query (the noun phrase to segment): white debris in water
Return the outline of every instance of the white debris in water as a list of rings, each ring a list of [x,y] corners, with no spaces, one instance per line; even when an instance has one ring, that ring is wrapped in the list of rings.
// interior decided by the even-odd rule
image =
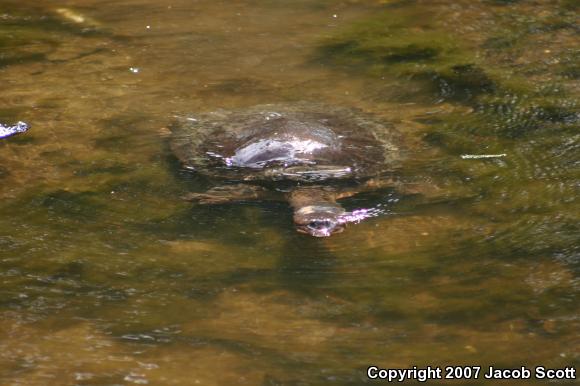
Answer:
[[[94,27],[99,27],[101,23],[79,12],[69,8],[57,8],[55,11],[59,16],[68,21],[79,24],[83,24],[87,26]]]
[[[156,369],[160,366],[154,363],[150,363],[138,362],[139,365],[144,368],[148,370]]]
[[[137,384],[147,384],[149,383],[144,374],[137,373],[133,372],[128,373],[124,378],[125,381]]]
[[[503,153],[501,154],[484,154],[478,155],[470,154],[466,154],[459,156],[463,159],[476,159],[495,158],[502,158],[507,156],[507,154]]]
[[[79,381],[92,379],[93,377],[95,375],[89,372],[76,372],[75,375],[75,380]]]
[[[135,67],[131,67],[129,68],[130,72],[137,74],[135,73],[139,73],[140,69]]]
[[[0,123],[0,138],[4,138],[18,133],[22,133],[27,131],[29,127],[25,122],[19,121],[16,125],[12,126],[5,126]]]
[[[65,18],[76,23],[83,23],[87,20],[86,19],[83,15],[77,12],[67,8],[57,8],[56,12],[61,15]]]

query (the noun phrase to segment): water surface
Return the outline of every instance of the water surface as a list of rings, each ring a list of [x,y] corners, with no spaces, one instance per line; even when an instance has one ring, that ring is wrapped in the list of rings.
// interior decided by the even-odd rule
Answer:
[[[27,121],[31,131],[0,141],[0,383],[15,385],[321,385],[357,385],[367,383],[366,367],[373,364],[383,367],[442,366],[454,364],[507,366],[578,366],[580,351],[578,199],[580,157],[577,6],[571,1],[502,1],[254,0],[232,1],[71,0],[64,2],[46,1],[4,1],[0,10],[0,123]],[[211,182],[180,170],[162,130],[175,116],[219,109],[307,100],[356,108],[393,122],[407,137],[411,154],[399,176],[438,194],[405,195],[394,190],[360,195],[344,201],[348,208],[377,207],[385,213],[327,239],[312,239],[294,232],[287,203],[260,202],[211,207],[193,206],[179,198],[189,190],[203,191]],[[502,154],[506,156],[478,159],[461,155]]]

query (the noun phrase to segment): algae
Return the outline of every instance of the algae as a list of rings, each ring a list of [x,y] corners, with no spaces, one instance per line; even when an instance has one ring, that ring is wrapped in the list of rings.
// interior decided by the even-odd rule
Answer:
[[[492,91],[494,87],[493,81],[478,64],[476,55],[463,46],[452,34],[437,29],[430,23],[425,21],[425,15],[412,7],[410,12],[405,8],[387,9],[372,19],[355,23],[337,35],[330,37],[320,48],[316,61],[334,64],[353,72],[365,72],[373,76],[381,76],[388,75],[426,82],[443,98],[462,98],[466,95]]]
[[[443,101],[466,106],[472,110],[467,114],[460,112],[442,113],[420,121],[424,125],[423,140],[447,153],[446,161],[435,168],[444,175],[457,175],[476,192],[478,200],[462,208],[473,216],[497,222],[487,242],[481,243],[479,236],[475,236],[465,245],[477,245],[478,253],[489,257],[509,255],[513,258],[540,258],[546,256],[574,256],[578,230],[575,224],[578,207],[575,199],[578,176],[572,168],[580,162],[578,154],[569,149],[577,148],[580,120],[577,78],[577,17],[570,2],[534,4],[516,1],[488,1],[500,7],[495,10],[476,4],[471,8],[458,9],[441,4],[425,4],[421,7],[386,7],[376,15],[346,27],[326,39],[319,48],[316,60],[329,66],[361,76],[390,78],[401,84],[419,81],[421,93],[431,93],[434,104]],[[460,154],[505,154],[506,159],[460,160]],[[473,21],[470,30],[446,21],[446,17],[455,20]],[[553,237],[548,243],[538,235],[548,230]],[[561,213],[557,218],[552,213]]]
[[[24,4],[11,1],[3,5],[3,14],[0,18],[0,68],[16,65],[23,65],[33,63],[44,63],[54,61],[54,55],[58,56],[63,41],[76,37],[84,38],[98,36],[111,36],[104,29],[93,25],[79,25],[60,18],[58,14],[50,8],[37,5]],[[93,54],[95,51],[82,48],[75,53],[74,59]]]

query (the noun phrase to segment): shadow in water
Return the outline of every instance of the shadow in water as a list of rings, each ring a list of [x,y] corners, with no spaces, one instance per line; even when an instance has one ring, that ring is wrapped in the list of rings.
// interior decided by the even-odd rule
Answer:
[[[289,290],[308,294],[316,292],[328,285],[333,278],[333,273],[335,268],[336,260],[331,250],[328,249],[322,239],[315,239],[305,235],[297,234],[293,237],[290,237],[283,248],[283,253],[280,258],[276,273],[280,285]]]

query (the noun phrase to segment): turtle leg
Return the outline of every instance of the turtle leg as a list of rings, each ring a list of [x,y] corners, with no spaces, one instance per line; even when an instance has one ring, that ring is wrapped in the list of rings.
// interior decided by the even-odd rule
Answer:
[[[214,187],[204,193],[190,193],[182,197],[185,200],[195,202],[202,204],[221,204],[239,201],[251,200],[255,200],[263,198],[267,195],[268,190],[262,187],[258,186],[243,184],[237,184],[235,185],[226,185]]]
[[[440,196],[442,192],[441,188],[434,184],[423,181],[408,182],[389,177],[377,177],[379,178],[374,178],[367,181],[359,188],[359,192],[387,189],[395,189],[400,193],[404,195],[421,195],[425,197],[436,197]]]
[[[421,203],[430,205],[455,202],[459,202],[476,198],[478,196],[468,187],[461,187],[451,190],[446,187],[442,187],[432,181],[416,179],[410,182],[381,177],[367,181],[359,192],[368,191],[379,191],[389,189],[394,189],[400,194],[404,196],[413,196],[418,199]]]
[[[378,177],[366,181],[359,185],[351,187],[341,188],[335,190],[333,196],[335,200],[339,200],[351,197],[361,193],[385,190],[390,189],[395,189],[399,194],[412,196],[419,195],[428,198],[435,198],[440,197],[442,193],[442,189],[435,185],[424,182],[404,182],[398,179],[390,177]]]
[[[360,185],[349,187],[339,188],[333,191],[333,196],[335,200],[339,200],[355,196],[360,193],[389,189],[396,189],[405,194],[417,194],[412,189],[401,182],[391,178],[375,178],[366,181]]]

